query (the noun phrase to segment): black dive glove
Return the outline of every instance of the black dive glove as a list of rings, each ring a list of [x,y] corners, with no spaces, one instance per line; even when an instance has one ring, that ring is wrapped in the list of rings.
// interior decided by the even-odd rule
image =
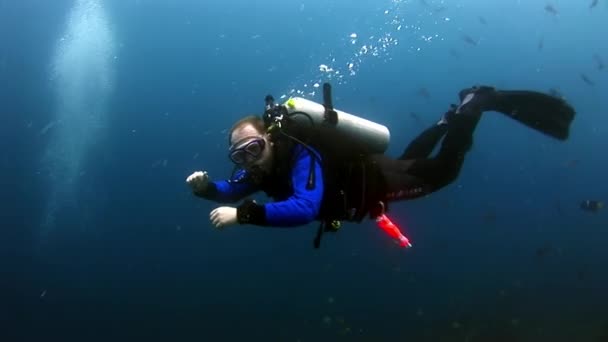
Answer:
[[[244,201],[241,205],[237,207],[237,222],[240,224],[244,224],[265,225],[265,206],[255,203],[255,201],[249,199]]]

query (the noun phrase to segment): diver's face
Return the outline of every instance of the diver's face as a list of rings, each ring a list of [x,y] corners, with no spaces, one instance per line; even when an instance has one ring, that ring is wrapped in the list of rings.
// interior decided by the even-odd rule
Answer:
[[[245,169],[250,170],[258,168],[267,173],[271,172],[273,157],[272,146],[273,144],[270,140],[268,134],[263,134],[255,129],[253,125],[247,124],[233,131],[231,137],[230,157],[233,162]]]

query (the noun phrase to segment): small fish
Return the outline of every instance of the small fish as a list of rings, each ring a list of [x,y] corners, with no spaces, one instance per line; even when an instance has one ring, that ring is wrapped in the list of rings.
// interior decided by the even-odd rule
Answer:
[[[541,37],[538,42],[537,47],[539,51],[543,50],[544,46],[544,37]]]
[[[460,55],[457,50],[453,49],[452,47],[449,51],[449,52],[452,57],[459,58],[460,56]]]
[[[568,168],[572,168],[578,165],[579,164],[579,160],[577,159],[573,159],[564,163],[564,167]]]
[[[545,245],[537,248],[536,251],[536,255],[538,258],[542,258],[553,255],[555,251],[554,247],[551,244],[547,243]]]
[[[51,121],[40,130],[40,135],[45,135],[49,130],[55,126],[55,122]]]
[[[588,85],[593,86],[595,86],[595,84],[591,79],[590,81],[589,77],[582,73],[581,72],[580,76],[583,81]]]
[[[550,4],[547,4],[544,8],[546,12],[547,12],[553,15],[558,15],[558,11]]]
[[[477,46],[478,42],[473,39],[469,36],[465,34],[465,35],[462,36],[463,41],[471,45],[476,46]]]
[[[594,54],[593,57],[596,63],[596,66],[598,70],[603,70],[605,67],[605,65],[602,59],[598,54]]]
[[[496,223],[498,217],[495,211],[494,211],[490,209],[484,213],[481,217],[482,221],[486,224],[492,224]]]
[[[588,274],[589,273],[585,270],[580,269],[582,270],[577,270],[577,279],[580,281],[585,281],[587,278]]]
[[[435,13],[440,13],[446,10],[448,8],[444,6],[440,6],[442,7],[439,7],[435,9],[434,10]]]
[[[591,213],[596,213],[603,209],[604,205],[603,201],[595,200],[585,200],[580,203],[580,209],[584,211],[593,212]]]
[[[564,98],[563,94],[556,88],[553,88],[549,89],[549,94],[554,97],[559,98]]]
[[[421,125],[425,124],[418,114],[414,112],[410,112],[410,117],[417,123]]]
[[[430,99],[430,93],[426,88],[422,87],[417,91],[417,95],[418,95],[426,99]]]
[[[597,6],[597,5],[599,1],[600,0],[592,0],[592,1],[589,7],[591,9]]]
[[[481,24],[486,25],[487,25],[487,22],[484,17],[480,16],[478,16],[478,19]]]
[[[555,208],[558,214],[561,216],[564,214],[563,209],[561,202],[561,201],[558,200],[555,204]]]

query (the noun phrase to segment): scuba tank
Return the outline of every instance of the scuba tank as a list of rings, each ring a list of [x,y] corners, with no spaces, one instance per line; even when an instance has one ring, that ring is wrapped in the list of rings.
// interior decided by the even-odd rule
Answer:
[[[350,207],[343,209],[350,212],[338,217],[327,217],[322,220],[314,240],[314,247],[319,248],[322,235],[324,231],[337,231],[340,226],[340,221],[346,217],[350,219],[358,217],[364,213],[364,203],[366,176],[365,169],[365,158],[371,154],[383,154],[389,146],[390,133],[387,127],[342,111],[334,110],[331,97],[331,86],[327,83],[323,83],[323,105],[300,97],[292,97],[282,104],[275,104],[273,96],[267,95],[265,99],[266,104],[263,120],[268,132],[273,138],[278,140],[282,137],[299,143],[311,152],[311,165],[307,183],[307,189],[313,189],[315,176],[314,169],[315,159],[323,166],[326,192],[331,196],[323,199],[324,203],[334,203],[339,206],[345,202],[345,190],[350,192],[350,176],[356,182],[361,182],[363,193],[360,200],[360,206],[354,208]],[[321,157],[314,153],[313,148],[320,153]],[[383,220],[382,224],[387,225],[389,221]],[[360,169],[358,175],[354,169]],[[328,172],[332,175],[327,177]]]
[[[378,153],[384,153],[388,147],[390,139],[390,130],[385,126],[339,110],[334,110],[331,99],[331,86],[327,83],[323,83],[323,104],[299,97],[292,97],[281,105],[275,104],[272,96],[268,95],[266,99],[266,110],[263,118],[269,131],[278,128],[284,132],[308,144],[324,146],[343,156],[354,155],[362,155]]]
[[[284,105],[286,106],[288,115],[292,115],[293,119],[301,125],[306,125],[311,118],[314,123],[314,127],[318,128],[320,134],[330,134],[334,143],[341,141],[350,146],[354,145],[361,148],[365,149],[367,153],[381,153],[385,152],[388,146],[390,138],[390,133],[387,127],[339,110],[335,110],[335,119],[332,120],[326,113],[326,106],[307,99],[298,97],[293,97],[286,101]],[[298,112],[306,113],[311,117],[308,119],[302,116],[297,116]]]

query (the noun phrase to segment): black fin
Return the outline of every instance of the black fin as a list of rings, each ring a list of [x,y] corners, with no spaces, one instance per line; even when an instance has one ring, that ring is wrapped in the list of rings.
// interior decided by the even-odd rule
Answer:
[[[497,100],[492,109],[508,116],[538,131],[560,140],[568,140],[570,125],[575,116],[575,110],[563,99],[540,92],[530,91],[505,91],[497,90]]]

